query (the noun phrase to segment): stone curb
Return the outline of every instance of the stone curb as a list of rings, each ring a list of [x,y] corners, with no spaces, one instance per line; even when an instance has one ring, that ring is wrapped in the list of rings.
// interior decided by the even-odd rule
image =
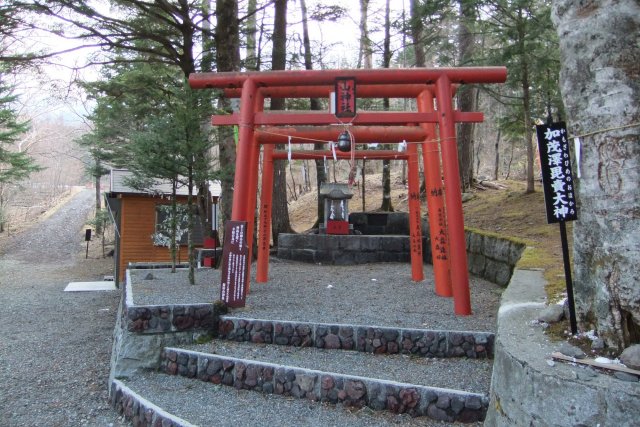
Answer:
[[[350,350],[378,354],[407,354],[431,358],[465,357],[470,358],[493,358],[494,344],[494,334],[487,332],[450,331],[396,328],[343,324],[331,324],[240,318],[229,316],[221,316],[218,326],[218,338],[241,342],[263,343],[301,347],[311,347],[334,350]]]
[[[406,413],[412,416],[426,416],[436,420],[448,422],[475,422],[484,420],[488,407],[488,398],[482,394],[375,379],[307,369],[203,353],[176,348],[166,347],[163,352],[161,363],[161,370],[170,375],[176,375],[252,391],[357,407],[368,407],[375,410],[385,410],[397,413]]]
[[[498,327],[490,395],[490,403],[485,423],[489,427],[550,426],[637,426],[640,418],[640,389],[637,384],[621,381],[612,376],[594,373],[587,369],[568,364],[551,362],[551,353],[558,349],[559,344],[551,341],[543,332],[542,327],[534,323],[546,305],[545,281],[543,271],[517,269],[508,288],[503,294],[498,316]]]
[[[113,380],[111,384],[110,403],[118,413],[122,415],[136,427],[140,426],[159,427],[197,427],[186,421],[167,412],[161,408],[147,400],[130,389],[125,384],[118,380]]]

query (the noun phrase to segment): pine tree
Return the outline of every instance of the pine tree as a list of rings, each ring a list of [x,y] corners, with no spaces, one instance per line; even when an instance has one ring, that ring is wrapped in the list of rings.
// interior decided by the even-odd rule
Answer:
[[[0,187],[4,187],[10,184],[17,183],[25,179],[32,173],[41,169],[30,156],[17,145],[21,135],[25,133],[29,127],[28,122],[20,121],[11,104],[17,99],[12,93],[10,88],[0,83]],[[4,231],[4,224],[6,221],[6,215],[4,212],[4,201],[2,196],[3,192],[0,190],[0,232]]]

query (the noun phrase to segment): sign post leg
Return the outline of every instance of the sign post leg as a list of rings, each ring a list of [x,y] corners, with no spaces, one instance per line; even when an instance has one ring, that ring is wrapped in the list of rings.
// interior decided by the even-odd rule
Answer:
[[[577,332],[577,324],[575,310],[575,304],[574,300],[572,279],[569,254],[566,229],[566,225],[564,221],[559,221],[562,247],[563,258],[565,277],[570,318],[571,332],[574,336]]]

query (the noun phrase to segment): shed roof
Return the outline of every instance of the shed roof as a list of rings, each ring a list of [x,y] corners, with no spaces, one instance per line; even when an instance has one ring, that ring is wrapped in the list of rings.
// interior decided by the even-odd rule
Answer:
[[[133,173],[126,169],[112,169],[110,175],[110,192],[118,194],[133,194],[170,195],[172,192],[172,186],[170,181],[166,180],[154,180],[154,184],[147,189],[143,190],[135,189],[128,184],[128,180],[134,177]],[[221,184],[219,180],[209,181],[210,192],[213,197],[219,197],[221,194]],[[178,195],[184,196],[188,195],[188,190],[185,185],[177,188],[176,193]]]

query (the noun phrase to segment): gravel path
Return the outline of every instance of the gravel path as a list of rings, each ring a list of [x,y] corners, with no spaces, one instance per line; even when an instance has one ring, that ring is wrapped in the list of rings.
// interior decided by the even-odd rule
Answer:
[[[416,283],[411,281],[409,264],[403,263],[386,263],[349,266],[321,266],[272,258],[267,285],[255,283],[255,262],[253,266],[251,289],[245,308],[232,310],[230,315],[248,318],[352,324],[446,330],[495,331],[497,311],[502,289],[494,284],[475,277],[471,278],[471,297],[473,316],[454,316],[453,299],[440,297],[434,293],[432,269],[425,265],[425,282]],[[132,273],[134,304],[204,303],[219,299],[220,271],[203,269],[196,273],[196,286],[188,285],[185,269],[172,274],[166,270],[152,270],[154,280],[143,280],[150,270],[134,270]]]
[[[100,259],[97,253],[85,261],[83,225],[92,206],[92,191],[82,191],[43,222],[3,242],[0,252],[0,383],[0,426],[128,426],[108,405],[106,386],[113,328],[119,292],[88,292],[66,293],[62,290],[69,281],[99,280],[112,271],[112,259]],[[271,267],[272,279],[267,286],[254,284],[246,309],[234,311],[234,315],[252,317],[276,317],[281,319],[424,327],[440,329],[494,330],[499,289],[485,282],[474,281],[472,291],[473,317],[453,317],[451,300],[436,297],[429,287],[410,283],[407,265],[372,265],[349,268],[322,268],[273,260]],[[239,425],[231,420],[241,415],[245,425],[276,425],[278,412],[289,410],[299,413],[300,425],[380,425],[381,419],[362,412],[352,419],[352,413],[307,403],[228,390],[214,389],[214,396],[198,396],[201,384],[180,384],[181,379],[160,377],[167,387],[175,387],[196,405],[195,412],[206,412],[198,402],[225,397],[224,403],[230,408],[224,421],[212,425]],[[155,286],[153,290],[140,289],[136,294],[136,304],[166,298],[171,304],[183,300],[211,301],[218,298],[216,271],[199,272],[203,286],[176,285],[179,275],[171,275],[164,288]],[[385,418],[384,424],[396,424],[400,418]],[[273,413],[273,423],[258,415]],[[444,425],[426,420],[420,420],[420,425]],[[404,300],[395,299],[398,294],[404,295]],[[400,293],[394,285],[403,285]]]
[[[93,193],[85,189],[45,220],[3,242],[0,252],[0,387],[0,425],[4,427],[23,426],[127,426],[107,404],[107,383],[112,335],[119,292],[62,292],[69,281],[88,281],[99,280],[112,269],[112,259],[99,259],[97,253],[86,260],[83,226],[93,203]]]

